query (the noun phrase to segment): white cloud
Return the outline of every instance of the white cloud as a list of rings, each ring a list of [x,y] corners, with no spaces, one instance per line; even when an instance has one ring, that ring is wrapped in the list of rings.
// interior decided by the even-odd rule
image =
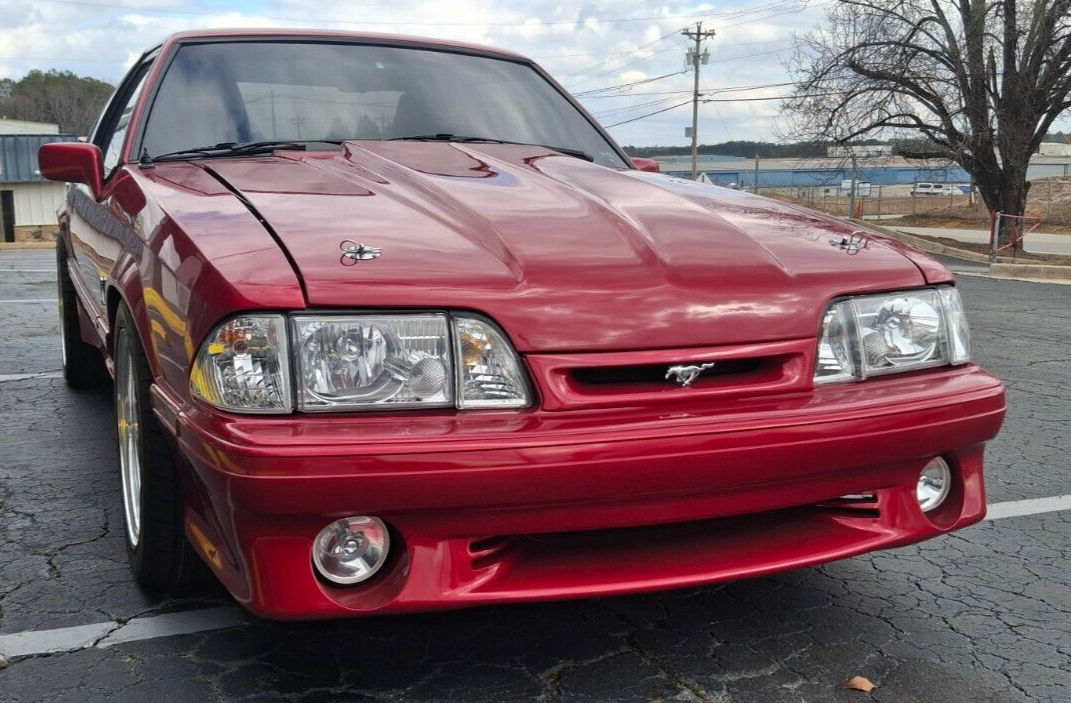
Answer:
[[[820,17],[819,9],[765,18],[763,14],[724,16],[768,5],[768,0],[729,0],[729,4],[666,0],[657,3],[614,0],[372,0],[328,3],[321,0],[236,0],[223,13],[217,0],[112,0],[108,9],[60,0],[0,0],[0,76],[19,76],[32,69],[59,68],[116,82],[141,52],[172,32],[195,28],[294,26],[421,35],[498,46],[532,56],[575,93],[682,71],[686,40],[678,32],[684,25],[702,19],[707,27],[720,27],[717,37],[708,43],[712,62],[702,70],[704,88],[784,82],[786,75],[780,61],[791,43],[752,44],[789,39],[791,33],[812,26]],[[771,138],[778,102],[704,104],[700,109],[700,140]],[[693,77],[682,74],[638,86],[627,97],[580,98],[597,115],[616,112],[603,123],[614,124],[688,99]],[[682,128],[690,122],[690,110],[682,107],[613,129],[612,134],[623,144],[686,144]],[[656,18],[621,23],[621,18]],[[649,95],[680,90],[676,95]]]

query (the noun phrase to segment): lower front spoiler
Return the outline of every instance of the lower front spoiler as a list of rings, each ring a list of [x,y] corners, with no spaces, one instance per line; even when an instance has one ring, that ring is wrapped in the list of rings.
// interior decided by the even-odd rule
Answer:
[[[317,578],[310,560],[309,524],[281,525],[278,520],[236,513],[234,527],[242,544],[250,545],[245,555],[253,589],[245,593],[238,583],[227,584],[238,598],[256,614],[273,619],[318,619],[379,613],[451,609],[486,604],[615,595],[703,585],[772,574],[920,541],[977,522],[985,516],[981,445],[947,455],[956,476],[950,497],[934,513],[923,514],[916,499],[916,476],[924,461],[901,465],[904,482],[858,497],[739,516],[649,526],[466,539],[407,536],[380,573],[366,586],[335,588]],[[194,521],[191,534],[196,543],[198,528]]]

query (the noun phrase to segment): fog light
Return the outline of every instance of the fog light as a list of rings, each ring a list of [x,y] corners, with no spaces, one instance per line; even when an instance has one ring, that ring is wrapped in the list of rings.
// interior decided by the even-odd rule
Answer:
[[[342,585],[350,585],[362,582],[376,573],[385,561],[389,548],[389,534],[386,526],[378,517],[356,516],[338,520],[325,527],[317,536],[312,549],[313,561],[319,573],[331,582]]]
[[[951,471],[946,461],[940,457],[935,457],[926,464],[920,473],[917,486],[917,498],[922,511],[927,512],[934,510],[942,504],[949,494],[952,481]]]

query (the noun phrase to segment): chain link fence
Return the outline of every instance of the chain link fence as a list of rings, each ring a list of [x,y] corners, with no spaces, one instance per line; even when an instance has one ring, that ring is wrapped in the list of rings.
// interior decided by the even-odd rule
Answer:
[[[931,188],[920,188],[918,184],[871,185],[868,193],[863,185],[856,199],[856,215],[866,219],[899,219],[908,218],[934,221],[933,226],[940,226],[940,221],[952,219],[978,223],[978,229],[990,229],[990,215],[980,196],[962,184],[940,184],[925,184]],[[1028,195],[1026,215],[1041,220],[1043,227],[1071,229],[1071,176],[1054,176],[1032,180]],[[760,194],[795,203],[838,216],[850,216],[850,194],[848,189],[837,186],[808,186],[803,187],[759,188]]]

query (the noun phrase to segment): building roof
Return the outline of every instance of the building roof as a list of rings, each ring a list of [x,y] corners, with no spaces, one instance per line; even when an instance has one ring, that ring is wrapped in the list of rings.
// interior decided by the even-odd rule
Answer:
[[[38,174],[37,152],[41,145],[53,142],[76,141],[76,137],[72,135],[54,134],[20,135],[8,135],[0,134],[0,184],[42,182],[46,180]]]

